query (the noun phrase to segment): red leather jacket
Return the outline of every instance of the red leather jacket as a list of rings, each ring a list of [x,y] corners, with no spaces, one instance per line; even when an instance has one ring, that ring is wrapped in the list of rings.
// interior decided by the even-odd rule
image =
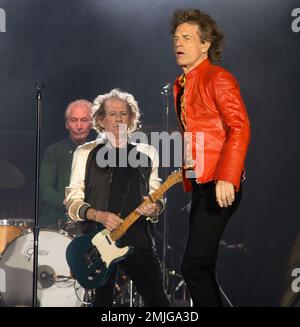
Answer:
[[[192,141],[192,156],[198,168],[201,167],[201,174],[197,176],[197,182],[202,183],[221,180],[231,182],[237,191],[239,189],[241,177],[244,167],[244,162],[250,138],[250,125],[245,106],[240,93],[238,84],[235,78],[227,71],[220,66],[212,65],[207,58],[186,75],[184,98],[185,102],[185,119],[186,127],[185,132],[192,132],[193,136]],[[179,77],[175,81],[173,90],[174,94],[176,112],[179,114],[180,101],[177,99],[180,95],[181,87],[178,81]],[[191,191],[191,186],[190,180],[184,177],[184,187],[186,191]],[[203,132],[203,142],[196,142],[195,132]],[[199,156],[199,151],[203,152]]]

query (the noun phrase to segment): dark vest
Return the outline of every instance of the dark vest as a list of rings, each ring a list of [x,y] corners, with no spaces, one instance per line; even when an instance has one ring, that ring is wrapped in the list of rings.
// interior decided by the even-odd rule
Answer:
[[[151,159],[143,153],[138,152],[135,146],[128,144],[128,152],[123,149],[126,159],[129,152],[135,156],[133,157],[139,159],[142,155],[147,157],[148,167],[119,167],[117,158],[116,163],[116,167],[99,167],[96,160],[99,149],[111,151],[107,148],[103,149],[105,145],[101,144],[94,149],[90,153],[86,163],[85,186],[85,197],[84,201],[88,203],[94,208],[98,210],[112,212],[116,214],[120,214],[120,218],[125,218],[131,212],[143,201],[143,195],[147,195],[149,190],[149,179],[151,171]],[[140,217],[129,229],[122,238],[120,244],[125,245],[144,246],[149,245],[150,237],[148,223],[144,217]],[[85,222],[83,225],[83,232],[87,232],[96,227],[102,228],[102,225],[91,222]],[[114,155],[116,150],[112,149]]]

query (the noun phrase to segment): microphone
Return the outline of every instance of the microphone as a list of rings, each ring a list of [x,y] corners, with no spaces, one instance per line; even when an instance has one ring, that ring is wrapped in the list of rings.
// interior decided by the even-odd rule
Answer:
[[[171,83],[168,82],[167,81],[163,87],[164,90],[172,88],[171,87]]]
[[[35,89],[38,90],[44,90],[45,88],[45,84],[41,81],[37,80],[35,84]]]
[[[45,86],[45,84],[44,83],[40,81],[36,81],[35,85],[36,93],[36,99],[40,101],[42,97],[42,90],[44,90]]]
[[[164,95],[168,95],[171,88],[172,84],[168,82],[165,82],[163,85],[161,94]]]

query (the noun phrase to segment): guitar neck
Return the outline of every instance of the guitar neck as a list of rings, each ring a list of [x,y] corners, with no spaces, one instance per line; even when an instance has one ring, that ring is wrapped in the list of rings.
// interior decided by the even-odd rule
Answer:
[[[126,232],[131,225],[140,217],[140,215],[137,211],[133,211],[133,212],[129,214],[117,228],[111,232],[110,233],[110,237],[112,241],[116,241],[122,237]]]
[[[133,223],[141,216],[136,210],[132,212],[124,219],[122,224],[110,233],[110,238],[114,241],[116,241],[122,237]],[[160,186],[161,187],[149,196],[149,199],[145,200],[142,204],[143,205],[150,203],[154,203],[159,199],[163,196],[162,195],[175,183],[171,183],[168,179]]]

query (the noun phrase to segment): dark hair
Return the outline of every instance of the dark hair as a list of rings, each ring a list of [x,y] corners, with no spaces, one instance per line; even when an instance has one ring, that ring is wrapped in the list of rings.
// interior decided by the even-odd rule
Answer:
[[[211,45],[208,51],[208,57],[212,63],[216,63],[220,62],[222,54],[222,49],[224,40],[224,36],[221,30],[213,19],[207,14],[196,9],[177,9],[174,13],[172,18],[170,22],[171,26],[171,34],[174,35],[176,28],[181,24],[185,23],[189,23],[198,25],[199,30],[201,34],[199,39],[202,41],[207,41],[211,43]]]

